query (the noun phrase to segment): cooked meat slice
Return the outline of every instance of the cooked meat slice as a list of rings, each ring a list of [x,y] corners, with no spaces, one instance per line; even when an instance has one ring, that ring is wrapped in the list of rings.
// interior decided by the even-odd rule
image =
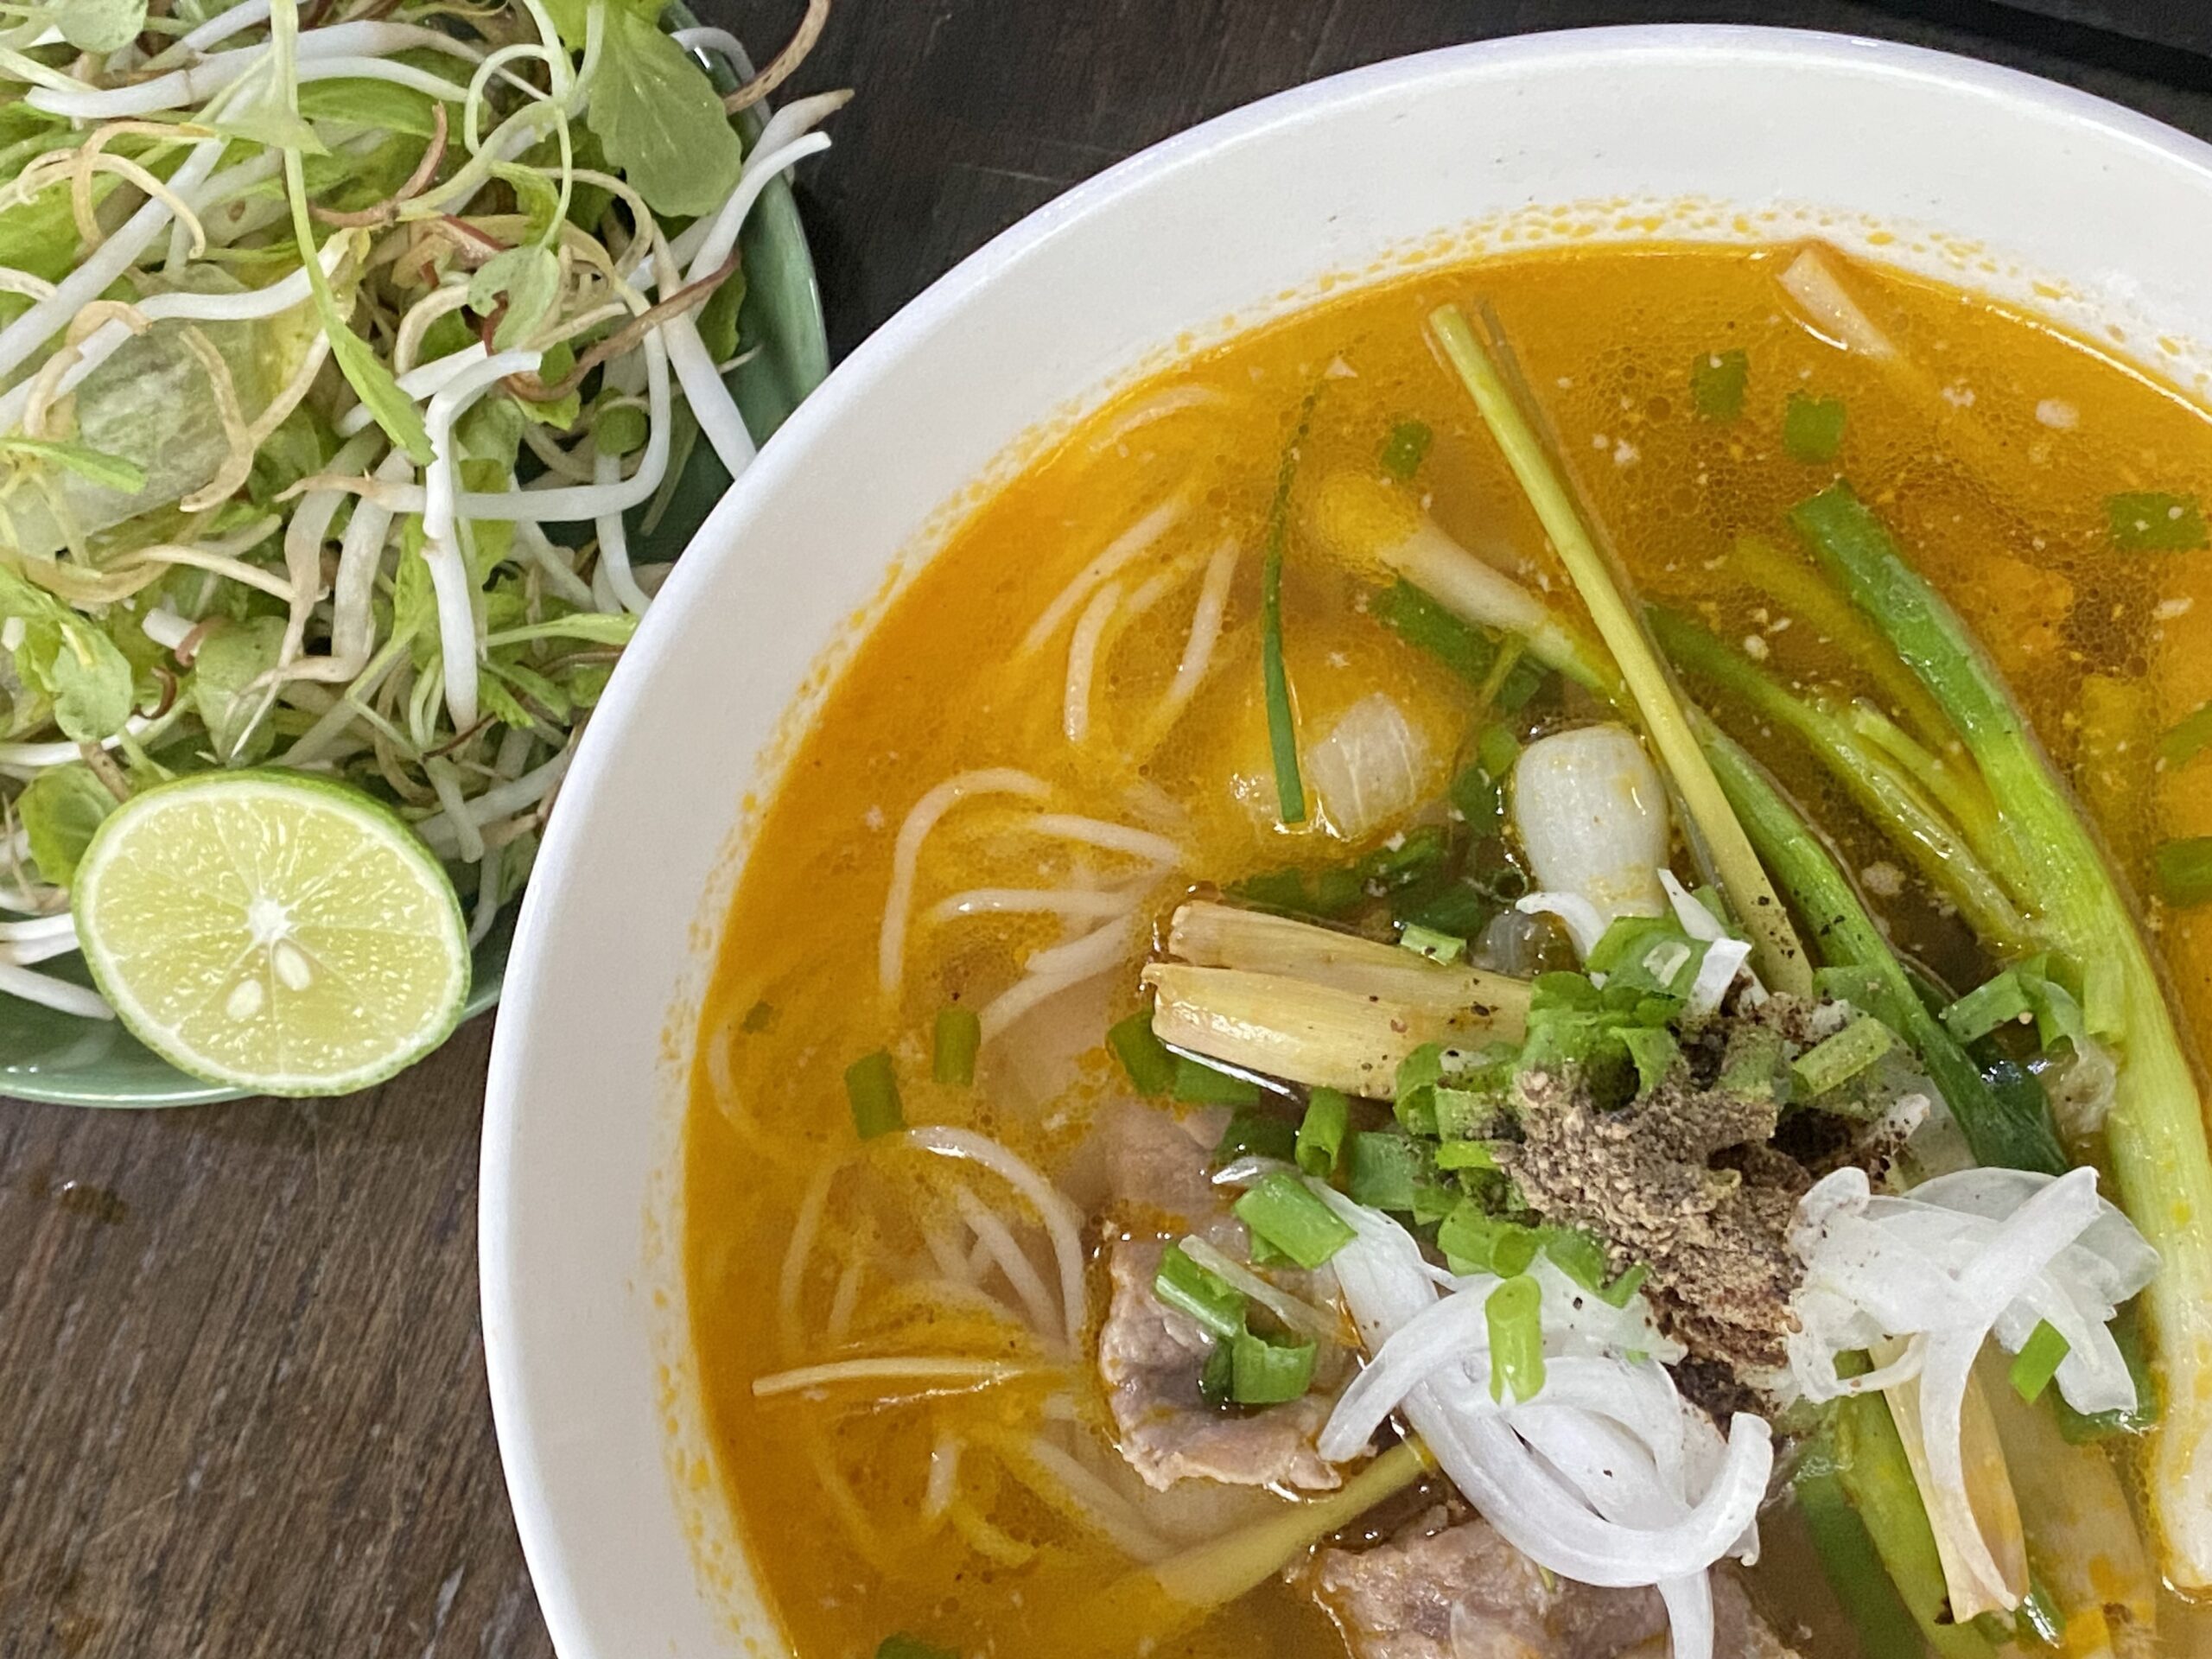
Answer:
[[[1225,1114],[1202,1112],[1180,1119],[1169,1112],[1134,1102],[1121,1102],[1107,1108],[1101,1119],[1109,1193],[1127,1221],[1138,1227],[1207,1233],[1229,1219],[1227,1196],[1211,1180],[1210,1155],[1225,1125]]]
[[[1664,1605],[1655,1590],[1602,1589],[1548,1577],[1479,1518],[1453,1523],[1440,1506],[1382,1545],[1361,1551],[1323,1550],[1311,1572],[1313,1592],[1337,1624],[1354,1659],[1615,1659],[1647,1653],[1663,1659],[1667,1624]],[[1715,1572],[1716,1659],[1795,1659],[1751,1605],[1732,1571]]]
[[[1239,1261],[1249,1257],[1249,1235],[1230,1211],[1231,1198],[1211,1180],[1210,1155],[1224,1126],[1218,1114],[1180,1119],[1153,1107],[1126,1102],[1109,1109],[1100,1123],[1116,1221],[1107,1230],[1111,1299],[1096,1340],[1098,1362],[1123,1456],[1149,1485],[1163,1491],[1182,1478],[1317,1491],[1340,1485],[1341,1475],[1313,1450],[1350,1357],[1324,1354],[1314,1391],[1298,1402],[1244,1412],[1216,1407],[1202,1400],[1198,1383],[1212,1344],[1198,1325],[1160,1303],[1151,1289],[1164,1248],[1175,1238],[1194,1233]],[[1334,1294],[1328,1274],[1278,1274],[1274,1281],[1292,1294],[1325,1305]]]
[[[1333,1489],[1341,1483],[1338,1469],[1318,1456],[1313,1445],[1334,1401],[1316,1392],[1295,1402],[1247,1412],[1217,1408],[1201,1399],[1198,1381],[1211,1347],[1210,1338],[1192,1321],[1160,1303],[1151,1288],[1166,1244],[1154,1240],[1124,1239],[1110,1247],[1111,1300],[1098,1338],[1098,1362],[1123,1456],[1149,1485],[1163,1491],[1179,1480],[1197,1478],[1236,1484],[1288,1486],[1309,1491]]]

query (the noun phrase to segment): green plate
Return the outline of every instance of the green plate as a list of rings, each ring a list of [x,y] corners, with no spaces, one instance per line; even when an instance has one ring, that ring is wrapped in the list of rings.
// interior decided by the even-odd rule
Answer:
[[[785,177],[770,184],[746,222],[741,238],[747,289],[740,312],[741,338],[759,349],[732,372],[728,383],[753,435],[763,441],[824,378],[829,367],[827,340],[814,269],[798,210]],[[240,1091],[199,1081],[177,1071],[142,1046],[116,1023],[83,1020],[0,995],[0,1096],[92,1107],[162,1107],[237,1098]],[[667,512],[648,537],[632,524],[632,547],[639,563],[665,560],[684,546],[727,487],[729,480],[703,442],[694,451]],[[512,904],[474,954],[474,983],[466,1012],[475,1015],[496,1003],[509,950],[514,912]],[[73,957],[56,960],[41,969],[86,982],[81,960]],[[757,105],[741,118],[749,143],[765,118]],[[680,28],[691,21],[671,7],[671,22]]]

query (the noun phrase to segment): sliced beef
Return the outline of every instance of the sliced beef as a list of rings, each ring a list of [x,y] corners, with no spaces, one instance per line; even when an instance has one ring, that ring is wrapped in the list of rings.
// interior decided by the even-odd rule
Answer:
[[[1108,1229],[1110,1303],[1097,1337],[1097,1359],[1123,1457],[1150,1486],[1161,1490],[1189,1478],[1313,1491],[1333,1489],[1342,1482],[1338,1468],[1320,1459],[1313,1446],[1334,1402],[1330,1369],[1339,1382],[1350,1358],[1342,1355],[1317,1377],[1316,1389],[1298,1402],[1254,1410],[1218,1408],[1203,1401],[1198,1386],[1211,1340],[1193,1321],[1162,1304],[1151,1290],[1161,1255],[1173,1239],[1193,1233],[1240,1260],[1249,1257],[1249,1236],[1210,1178],[1210,1150],[1219,1133],[1218,1122],[1183,1122],[1159,1109],[1128,1103],[1111,1108],[1102,1123],[1116,1218]],[[1277,1275],[1289,1294],[1325,1303],[1332,1292],[1325,1275]]]
[[[1211,1345],[1209,1337],[1192,1320],[1161,1304],[1150,1289],[1165,1243],[1154,1240],[1128,1239],[1113,1244],[1109,1258],[1113,1294],[1098,1343],[1098,1366],[1106,1384],[1123,1455],[1149,1485],[1163,1490],[1179,1480],[1196,1478],[1232,1484],[1326,1490],[1340,1484],[1339,1471],[1316,1453],[1313,1446],[1334,1400],[1313,1392],[1295,1402],[1249,1412],[1216,1408],[1201,1399],[1197,1382]]]
[[[1481,1519],[1452,1522],[1439,1507],[1381,1546],[1360,1551],[1324,1549],[1311,1569],[1312,1588],[1338,1626],[1353,1659],[1618,1659],[1630,1655],[1664,1659],[1668,1624],[1664,1605],[1656,1590],[1603,1589],[1548,1577]],[[1795,1659],[1752,1607],[1732,1570],[1715,1571],[1716,1659]]]

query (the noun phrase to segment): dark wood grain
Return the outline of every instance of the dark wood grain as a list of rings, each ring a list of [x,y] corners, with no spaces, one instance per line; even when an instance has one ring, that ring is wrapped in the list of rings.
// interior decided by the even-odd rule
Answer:
[[[478,1121],[489,1024],[477,1020],[433,1060],[371,1095],[317,1104],[253,1103],[138,1116],[0,1103],[0,1659],[225,1659],[491,1656],[529,1659],[549,1653],[505,1504],[485,1397],[473,1255]],[[2202,133],[2212,133],[2212,69],[2183,54],[2115,49],[1986,0],[1718,4],[1526,0],[843,0],[798,91],[851,84],[861,91],[801,192],[823,269],[834,346],[842,354],[967,251],[1073,183],[1195,121],[1306,79],[1410,50],[1531,29],[1672,19],[1783,22],[1912,39],[2053,73]],[[798,0],[694,0],[695,10],[772,48],[798,16]]]

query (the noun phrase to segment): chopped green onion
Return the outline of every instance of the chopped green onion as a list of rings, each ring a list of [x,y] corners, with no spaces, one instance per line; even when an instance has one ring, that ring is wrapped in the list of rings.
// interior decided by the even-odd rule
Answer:
[[[1304,1173],[1317,1179],[1328,1179],[1336,1166],[1349,1127],[1351,1103],[1348,1095],[1335,1090],[1318,1088],[1311,1091],[1306,1113],[1298,1128],[1294,1142],[1294,1160]]]
[[[1475,836],[1484,836],[1497,833],[1504,817],[1504,792],[1499,780],[1478,760],[1459,771],[1447,789],[1447,800]]]
[[[1200,1374],[1198,1389],[1201,1398],[1209,1404],[1218,1407],[1230,1404],[1234,1380],[1234,1357],[1232,1339],[1220,1339],[1213,1344]]]
[[[1451,612],[1421,588],[1402,578],[1371,598],[1369,613],[1412,645],[1433,656],[1467,683],[1486,690],[1486,705],[1507,712],[1520,709],[1541,688],[1548,672],[1542,663],[1511,652],[1513,644]],[[1490,683],[1503,664],[1503,675],[1494,685]]]
[[[1289,1163],[1295,1154],[1295,1130],[1283,1119],[1259,1112],[1240,1110],[1232,1116],[1214,1149],[1213,1163],[1223,1167],[1241,1157],[1254,1156]]]
[[[1108,1032],[1108,1043],[1133,1085],[1140,1094],[1152,1097],[1165,1094],[1174,1085],[1177,1077],[1176,1058],[1154,1033],[1152,1010],[1146,1007],[1118,1022]]]
[[[1840,399],[1815,397],[1802,392],[1792,392],[1786,407],[1783,435],[1783,448],[1792,459],[1809,465],[1832,461],[1839,452],[1846,423],[1846,409]]]
[[[2068,1339],[2047,1320],[2040,1320],[2015,1357],[2009,1371],[2011,1384],[2021,1399],[2032,1405],[2039,1399],[2071,1351]]]
[[[1803,1455],[1792,1478],[1792,1489],[1826,1579],[1856,1629],[1859,1652],[1872,1659],[1918,1659],[1927,1649],[1866,1524],[1848,1497],[1836,1466],[1834,1439],[1824,1433]]]
[[[1154,1281],[1153,1292],[1160,1302],[1186,1315],[1216,1338],[1230,1338],[1245,1332],[1249,1310],[1246,1298],[1226,1281],[1192,1261],[1179,1245],[1171,1244],[1163,1253]]]
[[[2212,702],[2208,702],[2182,720],[2166,732],[2159,742],[2158,759],[2169,769],[2184,764],[2212,745]]]
[[[2171,551],[2196,550],[2207,546],[2207,524],[2196,497],[2153,492],[2118,493],[2107,498],[2106,505],[2108,528],[2113,546],[2123,551]]]
[[[1280,818],[1286,826],[1304,824],[1310,814],[1300,771],[1294,709],[1284,654],[1281,591],[1284,559],[1288,537],[1289,501],[1299,455],[1320,389],[1319,382],[1305,400],[1295,430],[1282,453],[1266,533],[1262,575],[1262,660],[1264,697]]]
[[[2212,836],[2167,842],[2154,852],[2154,869],[2161,893],[2169,902],[2178,906],[2192,906],[2212,899]]]
[[[1466,940],[1409,922],[1402,926],[1398,942],[1403,947],[1432,960],[1446,963],[1459,962],[1466,950]]]
[[[879,1050],[853,1063],[846,1071],[844,1078],[855,1128],[861,1139],[866,1140],[904,1128],[905,1122],[893,1063],[887,1051]]]
[[[1449,1139],[1438,1143],[1433,1154],[1435,1165],[1440,1170],[1494,1170],[1500,1167],[1496,1141],[1480,1139]]]
[[[1354,1230],[1306,1185],[1303,1179],[1284,1170],[1268,1173],[1238,1198],[1232,1211],[1254,1233],[1306,1269],[1321,1267],[1355,1236]]]
[[[1953,1036],[1964,1044],[1974,1042],[2005,1024],[2029,1020],[2034,1010],[2019,973],[2008,969],[1992,977],[1943,1008],[1940,1017]]]
[[[1524,1274],[1534,1262],[1542,1241],[1535,1230],[1522,1224],[1491,1215],[1475,1199],[1461,1199],[1440,1224],[1436,1240],[1453,1273],[1491,1273],[1507,1279]]]
[[[1227,1341],[1232,1356],[1229,1397],[1237,1404],[1255,1406],[1284,1403],[1301,1398],[1312,1383],[1319,1348],[1313,1339],[1273,1339],[1247,1332],[1239,1333]]]
[[[2063,1436],[2072,1444],[2093,1443],[2119,1434],[2139,1434],[2157,1426],[2164,1412],[2158,1385],[2151,1370],[2143,1328],[2135,1304],[2122,1307],[2109,1328],[2126,1364],[2136,1390],[2137,1406],[2091,1414],[2077,1413],[2060,1394],[2051,1396]]]
[[[1707,421],[1726,423],[1740,417],[1747,388],[1749,365],[1747,354],[1739,349],[1723,352],[1700,353],[1694,361],[1689,373],[1693,404],[1698,415]]]
[[[955,1651],[926,1643],[902,1633],[886,1637],[876,1650],[875,1659],[961,1659]]]
[[[1258,1084],[1181,1054],[1173,1057],[1173,1097],[1181,1103],[1246,1106],[1257,1103],[1262,1095]]]
[[[1483,730],[1477,741],[1476,760],[1491,777],[1502,781],[1511,774],[1518,761],[1522,745],[1510,728],[1502,723],[1493,722]]]
[[[2015,1615],[2015,1633],[2021,1641],[2055,1649],[2063,1649],[2066,1644],[2067,1619],[2050,1587],[2031,1573],[2028,1595],[2022,1601]]]
[[[1538,1282],[1524,1272],[1507,1279],[1490,1294],[1484,1306],[1491,1356],[1491,1391],[1495,1401],[1504,1402],[1509,1390],[1516,1402],[1527,1402],[1540,1394],[1546,1378],[1541,1322],[1541,1293]]]
[[[1414,1207],[1416,1192],[1427,1176],[1427,1155],[1421,1143],[1405,1134],[1387,1131],[1360,1132],[1351,1136],[1347,1158],[1345,1191],[1357,1204],[1397,1213],[1410,1213]]]
[[[933,1077],[938,1084],[963,1088],[973,1084],[982,1036],[979,1016],[971,1009],[952,1006],[939,1011],[935,1021],[932,1063]]]
[[[1433,442],[1433,432],[1428,425],[1414,419],[1396,423],[1388,435],[1378,457],[1383,472],[1400,482],[1408,481],[1420,467]]]
[[[1858,1077],[1897,1047],[1897,1039],[1888,1027],[1871,1014],[1862,1014],[1847,1026],[1796,1057],[1790,1069],[1800,1089],[1808,1096],[1820,1096]]]

